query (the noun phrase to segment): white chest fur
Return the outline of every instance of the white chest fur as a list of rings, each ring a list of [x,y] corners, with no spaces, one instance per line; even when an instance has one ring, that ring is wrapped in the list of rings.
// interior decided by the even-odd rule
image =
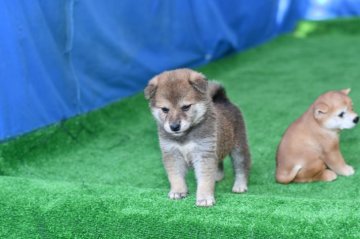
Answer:
[[[214,150],[215,149],[215,145],[214,140],[204,138],[198,142],[190,141],[182,144],[177,142],[165,140],[160,140],[160,145],[163,151],[167,152],[168,153],[176,155],[176,154],[180,154],[183,159],[189,164],[191,164],[194,156],[199,155],[201,155],[201,152],[207,152],[212,149]]]
[[[191,155],[194,151],[195,152],[198,147],[199,146],[195,143],[191,141],[184,144],[180,144],[176,142],[168,141],[160,141],[160,144],[163,151],[174,154],[175,155],[176,153],[180,153],[181,155],[188,164],[192,163],[191,162]]]

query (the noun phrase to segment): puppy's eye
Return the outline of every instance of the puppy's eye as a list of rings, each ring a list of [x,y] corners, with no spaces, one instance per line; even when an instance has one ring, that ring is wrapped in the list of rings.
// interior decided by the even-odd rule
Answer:
[[[191,106],[191,104],[187,105],[185,105],[181,107],[182,111],[184,111],[185,112],[189,110]]]
[[[162,107],[161,109],[163,113],[168,113],[169,111],[169,109],[165,107]]]
[[[341,112],[338,116],[341,118],[343,118],[344,114],[345,114],[345,112]]]

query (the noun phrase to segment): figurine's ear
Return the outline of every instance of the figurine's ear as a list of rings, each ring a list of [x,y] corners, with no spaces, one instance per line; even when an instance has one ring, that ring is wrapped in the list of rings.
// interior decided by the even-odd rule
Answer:
[[[341,90],[341,92],[347,95],[352,91],[350,90],[352,89],[349,88]]]
[[[152,78],[149,82],[147,86],[144,90],[144,94],[146,99],[148,100],[150,99],[155,95],[158,83],[158,76],[156,76]]]
[[[322,102],[318,103],[317,103],[314,108],[314,116],[317,120],[318,119],[322,117],[327,113],[329,108],[328,105]]]
[[[191,85],[198,91],[202,93],[206,93],[207,92],[208,82],[206,78],[203,74],[196,72],[191,72],[190,74],[189,81],[190,85]]]

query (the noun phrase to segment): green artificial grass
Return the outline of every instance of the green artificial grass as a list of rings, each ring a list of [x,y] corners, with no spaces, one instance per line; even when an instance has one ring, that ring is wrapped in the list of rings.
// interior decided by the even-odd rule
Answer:
[[[193,171],[188,176],[190,195],[185,200],[175,201],[167,199],[169,185],[162,165],[155,123],[141,93],[96,111],[32,133],[0,145],[0,238],[206,238],[360,238],[360,187],[359,128],[342,132],[341,147],[346,161],[358,170],[353,177],[340,177],[332,183],[322,183],[279,185],[274,182],[275,152],[281,136],[288,125],[303,113],[319,94],[329,90],[351,87],[355,109],[360,106],[360,19],[339,21],[302,23],[294,33],[283,36],[252,50],[225,58],[200,69],[206,75],[223,83],[231,100],[242,109],[246,120],[253,161],[248,193],[241,195],[231,193],[233,178],[230,160],[226,159],[226,175],[224,180],[217,184],[216,193],[217,204],[211,208],[199,208],[195,206],[195,190],[196,186]]]

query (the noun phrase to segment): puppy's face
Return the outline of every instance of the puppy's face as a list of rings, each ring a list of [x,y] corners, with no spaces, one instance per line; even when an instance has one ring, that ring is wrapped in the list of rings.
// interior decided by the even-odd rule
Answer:
[[[351,89],[345,89],[347,90],[329,92],[319,97],[318,101],[315,105],[314,118],[325,128],[331,130],[336,130],[349,129],[354,127],[358,123],[359,119],[358,114],[354,112],[352,102],[348,95]]]
[[[161,127],[168,133],[174,136],[181,136],[188,132],[191,127],[202,121],[207,111],[207,107],[209,100],[207,92],[207,81],[203,75],[189,69],[181,69],[177,70],[165,72],[153,78],[145,89],[145,97],[150,100],[150,105],[153,116]]]

